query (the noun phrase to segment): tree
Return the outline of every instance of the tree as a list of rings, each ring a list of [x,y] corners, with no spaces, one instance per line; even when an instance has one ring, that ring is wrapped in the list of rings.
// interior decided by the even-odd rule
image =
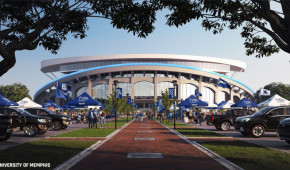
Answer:
[[[169,113],[171,105],[172,106],[174,102],[174,100],[169,98],[169,93],[167,89],[166,88],[165,92],[163,92],[161,93],[162,97],[162,103],[165,109],[165,112],[168,113]]]
[[[264,85],[264,89],[270,90],[271,91],[271,95],[269,96],[261,96],[261,102],[262,102],[270,98],[276,94],[277,94],[282,97],[288,100],[290,100],[290,84],[284,84],[280,82],[274,82],[269,84],[265,86]],[[260,91],[259,89],[256,93],[255,98],[257,102],[260,102]]]
[[[156,9],[149,2],[134,2],[131,0],[118,1],[110,0],[76,0],[72,1],[68,0],[57,1],[51,0],[22,0],[20,1],[0,0],[0,9],[1,13],[0,18],[0,56],[4,57],[0,64],[0,77],[15,65],[16,61],[16,56],[14,52],[24,50],[33,50],[40,46],[44,47],[44,49],[56,54],[60,47],[62,42],[66,40],[68,35],[72,35],[73,37],[82,39],[86,37],[86,32],[88,29],[87,21],[89,17],[110,19],[113,26],[118,29],[124,29],[140,37],[145,37],[154,30],[152,24],[155,20],[155,13]]]
[[[17,102],[21,100],[26,97],[32,99],[30,95],[29,96],[29,91],[27,87],[24,85],[20,83],[12,83],[14,84],[4,86],[0,86],[0,94],[12,101]]]
[[[261,57],[270,56],[271,54],[279,52],[279,48],[290,54],[290,0],[191,0],[180,0],[176,1],[160,0],[158,1],[163,8],[167,8],[173,12],[167,15],[167,24],[170,26],[181,26],[193,20],[202,19],[202,25],[206,30],[211,31],[215,34],[221,33],[224,29],[226,27],[233,30],[242,27],[241,35],[245,40],[244,45],[246,49],[246,54],[249,55],[256,54],[256,57]],[[276,8],[281,6],[281,10]],[[268,35],[271,39],[268,41]]]

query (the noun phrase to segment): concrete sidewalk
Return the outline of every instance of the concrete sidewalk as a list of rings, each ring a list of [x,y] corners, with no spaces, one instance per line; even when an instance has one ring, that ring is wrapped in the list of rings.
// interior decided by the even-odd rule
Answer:
[[[122,130],[86,157],[71,168],[72,169],[152,169],[218,169],[226,169],[226,168],[189,143],[184,140],[154,120],[149,120],[145,119],[143,122],[135,121]]]

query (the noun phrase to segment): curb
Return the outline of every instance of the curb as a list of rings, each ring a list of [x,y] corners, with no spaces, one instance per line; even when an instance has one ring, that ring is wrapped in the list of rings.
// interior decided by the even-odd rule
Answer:
[[[133,122],[136,119],[133,119],[120,129],[118,129],[109,135],[107,136],[105,140],[96,142],[96,143],[89,147],[84,150],[78,154],[68,160],[55,168],[53,169],[56,170],[67,170],[69,169],[83,159],[92,152],[102,145],[107,141],[110,139],[123,129]]]
[[[172,132],[180,137],[184,140],[198,149],[216,161],[222,165],[226,168],[230,170],[244,170],[244,169],[240,167],[235,164],[224,158],[212,151],[208,149],[194,141],[192,141],[186,138],[185,136],[178,132],[174,130],[169,128],[163,124],[162,124],[156,120],[154,120]]]

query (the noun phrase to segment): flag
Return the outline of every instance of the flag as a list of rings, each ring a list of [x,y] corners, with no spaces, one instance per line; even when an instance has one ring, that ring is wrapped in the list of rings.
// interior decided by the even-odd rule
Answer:
[[[260,92],[261,97],[262,95],[265,96],[270,96],[271,92],[270,90],[265,89],[261,89]]]
[[[220,78],[219,79],[218,86],[225,88],[231,89],[231,88],[230,84],[227,84],[229,83],[224,80]]]
[[[148,112],[150,108],[150,103],[147,110]]]
[[[171,99],[175,98],[174,89],[175,88],[168,88],[169,90],[168,89],[169,95],[170,100]]]
[[[65,98],[67,100],[69,98],[70,94],[65,92],[63,92],[57,89],[56,92],[56,98]]]
[[[122,97],[122,88],[116,88],[116,96],[117,100],[118,98],[121,99]]]
[[[202,92],[201,94],[198,89],[195,89],[195,96],[202,96]]]
[[[70,84],[57,82],[57,88],[58,90],[67,91],[71,91],[71,85]]]

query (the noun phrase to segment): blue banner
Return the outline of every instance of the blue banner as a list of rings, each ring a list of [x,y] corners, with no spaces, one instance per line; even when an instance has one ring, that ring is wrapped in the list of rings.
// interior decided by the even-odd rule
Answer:
[[[202,94],[197,88],[195,91],[195,95],[198,96],[202,96]]]
[[[131,104],[131,99],[130,96],[127,100],[127,104]]]
[[[67,100],[69,98],[70,94],[68,93],[63,92],[57,89],[56,92],[56,98],[65,98]]]
[[[224,80],[220,78],[219,79],[218,86],[221,87],[231,89],[231,88],[230,84],[227,84],[229,83]]]
[[[122,97],[122,88],[116,88],[116,97],[117,99],[121,99]]]
[[[169,95],[169,99],[170,97],[171,99],[175,98],[174,88],[168,88]]]
[[[58,90],[67,91],[71,91],[71,85],[66,83],[62,83],[58,82],[57,84],[57,88]]]

